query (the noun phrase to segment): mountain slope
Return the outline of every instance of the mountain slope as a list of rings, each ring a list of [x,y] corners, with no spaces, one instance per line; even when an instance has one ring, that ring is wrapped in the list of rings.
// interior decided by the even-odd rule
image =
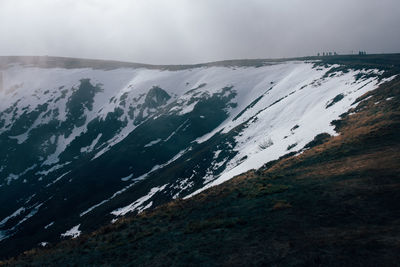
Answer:
[[[400,77],[356,99],[357,104],[333,123],[338,136],[320,135],[314,139],[300,155],[288,155],[265,165],[257,171],[252,170],[186,200],[179,199],[150,211],[146,211],[137,216],[124,218],[97,231],[74,240],[66,241],[47,249],[32,250],[4,264],[34,266],[67,264],[92,265],[125,265],[130,263],[139,266],[189,265],[226,266],[260,265],[343,266],[392,266],[399,262],[400,234],[399,222],[400,218],[399,192],[400,140],[398,133],[400,129]]]
[[[392,59],[399,56],[393,55],[376,62],[376,57],[354,58],[336,57],[337,64],[326,59],[279,61],[262,60],[175,67],[171,66],[123,65],[113,64],[100,68],[102,63],[50,58],[37,62],[8,61],[2,66],[3,82],[0,107],[0,219],[1,256],[9,256],[44,242],[55,242],[81,232],[87,233],[127,213],[137,213],[223,182],[243,172],[257,168],[288,153],[298,151],[321,133],[336,134],[331,121],[338,119],[339,115],[358,104],[357,98],[395,77],[397,65],[393,65]]]

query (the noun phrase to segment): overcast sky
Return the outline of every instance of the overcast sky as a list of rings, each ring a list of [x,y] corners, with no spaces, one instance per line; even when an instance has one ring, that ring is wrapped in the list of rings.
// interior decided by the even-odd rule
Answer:
[[[340,53],[351,53],[351,51],[365,50],[370,53],[400,52],[400,0],[221,0],[0,0],[0,55],[43,55],[109,59],[158,64],[173,64],[196,63],[227,59],[248,58],[270,58],[313,55],[320,51],[336,51]]]

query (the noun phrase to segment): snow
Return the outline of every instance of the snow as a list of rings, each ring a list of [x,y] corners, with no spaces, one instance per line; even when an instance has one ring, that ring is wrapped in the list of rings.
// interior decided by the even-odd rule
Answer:
[[[181,125],[176,128],[176,130],[171,133],[164,141],[165,142],[166,142],[172,138],[185,124],[190,120],[188,119],[184,121]]]
[[[41,114],[27,131],[21,134],[9,136],[20,144],[26,141],[31,130],[52,119],[66,121],[66,103],[72,92],[71,88],[78,88],[81,78],[88,78],[93,85],[100,84],[103,91],[95,95],[92,110],[85,109],[86,122],[82,126],[74,128],[69,136],[59,135],[52,135],[47,142],[57,145],[54,153],[41,160],[38,166],[30,166],[22,174],[9,173],[6,181],[10,183],[37,167],[36,175],[45,175],[64,167],[71,162],[60,162],[59,156],[75,139],[87,131],[88,123],[95,118],[102,120],[117,107],[124,110],[120,120],[127,122],[126,126],[103,143],[99,144],[102,134],[98,134],[89,145],[80,148],[81,153],[94,152],[93,161],[124,139],[140,125],[134,125],[134,119],[127,115],[130,109],[144,103],[145,95],[154,86],[160,87],[171,96],[166,105],[176,103],[168,112],[183,116],[193,110],[200,97],[208,97],[231,85],[237,94],[232,101],[238,105],[234,108],[228,110],[228,118],[210,132],[196,139],[197,144],[204,142],[217,133],[227,133],[242,123],[246,123],[246,127],[241,134],[235,137],[235,143],[230,146],[237,154],[233,159],[219,159],[220,150],[214,152],[214,160],[203,180],[208,184],[200,191],[228,180],[234,176],[254,168],[258,168],[267,162],[278,158],[287,153],[288,145],[297,144],[291,151],[302,148],[318,134],[324,132],[335,135],[334,129],[330,122],[349,109],[356,98],[378,87],[378,78],[371,77],[356,81],[355,76],[360,73],[370,73],[381,75],[382,71],[374,70],[351,71],[347,73],[340,72],[332,77],[323,78],[324,74],[335,66],[314,68],[312,63],[297,61],[289,61],[256,68],[252,67],[203,67],[173,71],[139,68],[133,69],[96,70],[89,68],[74,69],[50,68],[38,68],[15,65],[3,70],[4,86],[5,90],[1,91],[0,113],[15,104],[15,109],[10,113],[4,113],[5,125],[0,130],[0,135],[10,129],[14,117],[22,116],[24,110],[31,112],[44,103],[48,103],[48,111],[57,109],[60,113],[45,117]],[[170,164],[189,150],[183,150],[164,164],[154,166],[150,171],[134,179],[132,174],[120,179],[125,182],[133,181],[108,198],[94,205],[79,215],[83,216],[126,191],[151,173]],[[152,205],[151,198],[160,187],[154,187],[149,193],[126,207],[113,211],[118,216],[128,210],[140,211]],[[188,121],[185,121],[163,140],[158,138],[144,145],[145,149],[163,141],[169,141],[178,131],[183,131]],[[154,110],[146,109],[142,123],[161,114]],[[327,109],[325,105],[339,94],[343,94],[344,98]],[[183,189],[191,187],[191,181],[181,180]],[[225,165],[222,175],[214,176],[214,171]],[[47,186],[56,183],[68,173],[64,173]],[[380,80],[380,83],[391,81],[394,77]],[[120,98],[124,96],[125,106],[120,105]],[[291,131],[294,125],[300,125],[295,131]],[[65,97],[61,98],[63,90],[67,90]],[[7,94],[14,85],[14,92]],[[134,116],[139,113],[136,109]]]
[[[15,217],[19,215],[26,210],[25,209],[24,207],[23,207],[21,207],[18,209],[10,215],[5,218],[1,221],[0,222],[0,227],[6,224],[8,220]]]
[[[45,103],[49,104],[48,110],[58,108],[59,112],[57,119],[64,122],[66,118],[65,107],[66,101],[72,92],[71,87],[79,87],[79,80],[83,78],[89,78],[93,84],[101,83],[106,90],[96,95],[92,111],[86,110],[85,114],[88,122],[97,116],[97,112],[108,100],[115,92],[114,88],[119,90],[127,84],[134,74],[136,70],[132,69],[120,69],[108,71],[102,70],[95,70],[88,68],[82,69],[40,68],[24,67],[19,65],[15,65],[3,71],[4,77],[4,87],[9,88],[17,84],[20,86],[13,95],[2,92],[2,101],[0,104],[0,112],[18,101],[17,117],[22,115],[22,107],[28,107],[28,112],[35,110],[41,104]],[[86,124],[82,127],[76,128],[70,138],[61,137],[58,141],[58,146],[56,152],[46,160],[46,164],[57,163],[59,155],[74,138],[86,130]],[[52,118],[44,119],[40,115],[30,130],[39,124],[47,122]],[[21,135],[10,137],[18,139],[18,143],[22,143],[28,135],[29,131]],[[62,93],[60,88],[66,89],[67,93],[65,97],[58,101],[54,100],[60,97]],[[11,115],[6,119],[7,125],[11,120]],[[51,92],[47,94],[42,93],[47,90]],[[5,130],[7,129],[0,129],[0,133]]]
[[[222,151],[223,150],[218,150],[214,152],[214,154],[213,159],[217,159],[219,156],[219,155]]]
[[[163,140],[159,138],[150,142],[143,146],[146,147],[150,147],[160,142],[161,141]]]
[[[189,178],[181,179],[177,179],[177,184],[171,188],[176,189],[180,190],[172,196],[173,199],[177,199],[183,191],[193,186],[194,184],[194,182],[190,180],[194,177],[195,173],[193,173]]]
[[[383,79],[382,78],[381,83],[389,82],[395,79],[398,75],[393,75],[393,76],[386,78]]]
[[[3,219],[0,223],[0,227],[4,226],[8,221],[10,219],[21,215],[24,211],[29,211],[29,213],[22,218],[19,222],[12,227],[8,229],[4,230],[0,230],[0,241],[1,241],[8,238],[14,234],[19,225],[20,225],[38,213],[39,210],[43,203],[37,203],[29,207],[22,207],[15,211],[14,213],[7,217]]]
[[[180,158],[183,155],[190,150],[190,148],[188,149],[182,150],[169,160],[166,162],[160,165],[156,165],[148,172],[138,177],[132,179],[133,175],[134,174],[131,174],[125,177],[121,178],[122,181],[127,181],[132,180],[133,182],[122,189],[113,194],[110,198],[104,200],[96,204],[84,211],[80,213],[80,217],[81,217],[89,213],[96,208],[108,202],[124,192],[135,185],[138,182],[143,180],[147,178],[148,175],[157,170],[163,168],[168,165]]]
[[[44,225],[44,229],[48,229],[50,227],[54,224],[54,221],[51,222],[45,226]]]
[[[121,181],[126,181],[130,180],[133,176],[133,174],[131,174],[125,177],[121,178]]]
[[[36,196],[36,193],[33,194],[27,198],[27,199],[24,204],[28,204],[32,199],[32,198]]]
[[[124,207],[115,210],[110,213],[116,216],[122,216],[130,212],[136,211],[139,213],[148,208],[152,206],[152,202],[148,203],[147,205],[143,206],[144,203],[150,199],[157,193],[163,190],[164,190],[167,185],[166,183],[165,185],[158,187],[154,187],[150,190],[148,194],[138,199],[134,202]]]
[[[130,175],[125,177],[121,178],[122,181],[127,181],[132,179],[133,180],[136,181],[144,180],[147,176],[155,171],[165,167],[166,166],[177,160],[179,158],[184,154],[189,151],[190,151],[190,148],[186,149],[185,149],[176,154],[176,155],[166,162],[160,165],[154,165],[151,170],[144,174],[140,176],[133,179],[132,178],[133,176],[133,174]]]
[[[24,133],[16,136],[7,136],[11,139],[16,139],[18,144],[22,144],[23,143],[27,140],[29,136],[28,135],[29,131],[28,131]]]
[[[111,198],[104,200],[97,204],[84,211],[81,214],[80,212],[80,217],[84,216],[85,215],[93,210],[98,207],[104,204],[113,198],[112,196]]]
[[[49,242],[42,241],[44,242],[40,242],[39,245],[39,246],[44,247],[48,246],[49,244]]]
[[[36,215],[40,208],[43,204],[44,203],[39,203],[41,204],[36,204],[34,205],[32,210],[30,211],[28,215],[26,215],[22,220],[21,219],[15,227],[14,225],[14,228],[21,224],[27,220],[35,215]]]
[[[45,165],[51,165],[58,162],[58,157],[75,138],[87,130],[87,123],[96,117],[105,118],[108,112],[113,111],[119,104],[118,100],[110,103],[111,98],[119,99],[122,94],[127,93],[126,103],[121,120],[128,120],[127,126],[106,143],[107,148],[96,154],[96,158],[122,140],[137,127],[127,115],[131,102],[138,104],[143,103],[144,99],[142,95],[146,94],[149,89],[156,85],[166,90],[169,95],[173,96],[168,102],[189,97],[184,95],[187,90],[187,82],[195,88],[205,83],[205,85],[195,91],[211,94],[230,84],[244,89],[237,100],[251,98],[263,84],[272,80],[278,80],[298,64],[293,62],[285,64],[280,64],[259,68],[239,68],[235,69],[220,67],[186,69],[178,71],[166,71],[140,68],[136,69],[95,70],[88,68],[79,69],[45,68],[37,68],[15,65],[3,71],[4,81],[4,87],[9,88],[17,84],[20,86],[13,95],[2,92],[2,101],[0,105],[1,112],[19,100],[16,106],[16,116],[22,116],[22,107],[28,107],[27,112],[33,111],[41,104],[45,103],[49,105],[48,110],[58,109],[59,113],[54,119],[65,122],[66,116],[65,105],[72,92],[71,88],[78,88],[81,78],[89,78],[92,84],[102,84],[103,91],[95,95],[92,111],[85,110],[86,122],[83,126],[73,129],[73,133],[69,136],[53,136],[51,142],[57,142],[56,152],[45,159]],[[49,121],[52,117],[45,118],[40,115],[31,128],[25,133],[10,138],[18,138],[19,143],[23,142],[29,135],[29,131],[41,124]],[[195,103],[183,107],[179,113],[183,114],[192,110]],[[89,147],[82,148],[82,152],[88,152],[95,147],[95,139]],[[5,126],[12,122],[10,114],[6,119]],[[55,101],[61,97],[63,89],[67,91],[65,97]],[[239,105],[237,110],[240,110],[241,105],[247,101],[238,101]],[[247,93],[249,88],[256,88]],[[3,128],[0,133],[7,129]],[[49,93],[44,94],[48,89]]]
[[[72,162],[66,162],[63,164],[57,164],[46,170],[42,170],[35,173],[37,175],[47,175],[52,172],[61,168],[67,165]]]
[[[373,97],[371,94],[370,96],[369,96],[365,98],[360,100],[361,101],[365,101]],[[360,101],[353,103],[352,107],[355,107],[359,102]]]
[[[88,209],[80,213],[80,218],[88,213],[89,213],[96,208],[104,204],[113,199],[135,185],[138,182],[146,178],[146,176],[147,174],[137,178],[134,178],[132,183],[126,186],[120,190],[116,192],[110,197],[94,205]],[[126,179],[128,177],[126,177],[122,179]]]
[[[80,150],[81,153],[87,153],[93,151],[94,148],[98,142],[102,135],[102,133],[99,133],[97,137],[94,139],[90,145],[86,147],[82,147]]]
[[[38,165],[34,164],[33,165],[23,171],[22,173],[18,174],[9,174],[9,175],[6,179],[7,185],[9,185],[13,180],[17,180],[18,179],[30,171],[36,168],[36,166]]]
[[[50,183],[45,186],[48,187],[56,183],[60,180],[66,175],[72,171],[67,171],[67,172],[63,174]]]
[[[255,118],[249,122],[247,128],[236,139],[237,144],[234,150],[239,152],[228,164],[224,172],[212,182],[186,197],[190,197],[208,188],[222,183],[246,171],[259,168],[269,161],[275,160],[287,153],[287,146],[297,143],[296,148],[302,148],[318,134],[325,132],[335,136],[334,126],[329,123],[338,118],[341,114],[349,110],[352,104],[352,100],[378,87],[379,83],[377,77],[371,77],[355,83],[354,77],[360,71],[352,71],[339,77],[335,77],[324,80],[317,87],[308,86],[301,90],[296,90],[290,94],[297,84],[302,84],[305,76],[310,80],[313,75],[303,76],[302,71],[290,74],[290,79],[283,79],[270,91],[271,97],[263,97],[253,108],[262,112],[252,111],[245,112],[241,117],[252,118],[245,113],[256,114]],[[267,135],[275,142],[269,147],[263,150],[258,149],[259,144]],[[327,109],[324,104],[340,93],[344,93],[344,98]],[[232,128],[238,123],[227,120],[224,124],[215,130],[223,129],[223,133]],[[286,97],[279,102],[271,106],[273,102],[285,95]],[[294,131],[289,130],[295,125],[301,125]],[[246,155],[246,160],[239,162]],[[261,105],[268,108],[257,107]],[[198,141],[204,141],[204,137]],[[271,96],[276,93],[275,97]]]
[[[79,230],[80,224],[79,224],[75,226],[65,232],[66,233],[61,234],[61,237],[71,237],[73,239],[79,237],[81,235],[81,231]]]
[[[8,231],[0,230],[0,241],[1,241],[8,238],[9,236]]]
[[[55,152],[43,159],[39,172],[43,172],[47,165],[53,165],[59,163],[59,156],[74,139],[87,131],[87,124],[96,117],[103,119],[117,107],[124,109],[124,115],[119,119],[128,121],[126,126],[118,132],[109,140],[96,150],[97,144],[101,136],[97,136],[88,147],[81,147],[81,153],[95,151],[94,159],[100,156],[129,135],[136,127],[128,114],[129,108],[142,103],[149,89],[156,85],[166,91],[171,97],[168,103],[179,100],[182,105],[177,112],[184,114],[192,110],[197,101],[186,105],[193,95],[211,95],[230,85],[240,89],[235,100],[238,104],[237,108],[233,110],[232,117],[246,106],[250,100],[260,93],[270,81],[278,81],[305,63],[293,62],[287,62],[258,68],[246,67],[233,69],[224,67],[206,67],[172,71],[140,68],[132,69],[97,70],[89,68],[75,69],[27,67],[15,64],[3,71],[4,88],[8,89],[18,84],[18,87],[13,94],[7,94],[5,90],[0,93],[2,100],[0,104],[0,112],[15,104],[15,116],[20,117],[23,112],[23,108],[27,108],[25,112],[32,112],[41,104],[48,104],[48,110],[58,110],[59,114],[46,117],[41,114],[27,131],[21,135],[9,137],[16,139],[18,143],[24,142],[29,136],[29,132],[36,127],[53,119],[61,121],[66,121],[66,104],[72,93],[71,88],[78,88],[81,78],[88,78],[93,85],[100,84],[103,91],[95,95],[92,111],[85,109],[86,122],[80,127],[74,128],[70,136],[56,135],[51,136],[49,142],[56,144]],[[125,106],[119,106],[119,101],[110,101],[111,98],[118,99],[126,93]],[[11,125],[13,114],[5,114],[5,125]],[[194,94],[184,95],[188,90],[188,83],[195,89]],[[6,126],[0,129],[0,133],[9,130]],[[9,179],[17,178],[16,174]],[[65,89],[65,96],[61,98]]]
[[[184,107],[184,108],[177,114],[182,115],[192,112],[194,108],[198,102],[194,102],[189,105],[185,106]]]

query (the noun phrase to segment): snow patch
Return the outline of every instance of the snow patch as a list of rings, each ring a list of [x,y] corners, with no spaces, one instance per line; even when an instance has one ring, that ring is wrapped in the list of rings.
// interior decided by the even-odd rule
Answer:
[[[353,100],[376,88],[383,82],[379,82],[378,77],[370,77],[356,82],[354,77],[361,71],[352,71],[339,77],[332,77],[319,82],[317,86],[311,86],[291,93],[296,84],[303,84],[304,77],[311,79],[313,75],[304,75],[303,71],[294,71],[291,75],[276,84],[274,88],[267,97],[263,97],[253,108],[245,112],[242,117],[252,119],[247,121],[247,127],[240,134],[235,137],[236,145],[233,149],[238,152],[229,162],[220,176],[206,178],[214,181],[184,198],[190,197],[208,188],[222,183],[237,175],[252,169],[258,169],[268,162],[277,159],[287,153],[287,148],[295,143],[297,148],[302,148],[318,134],[326,132],[332,135],[337,134],[330,122],[339,118],[340,114],[347,112],[352,106]],[[227,120],[213,132],[220,130],[227,132],[237,125],[236,121]],[[327,110],[324,103],[341,93],[345,94],[343,99]],[[275,142],[260,149],[259,145],[267,136]],[[295,131],[291,131],[293,125],[303,125]],[[257,108],[258,112],[251,110],[261,105],[268,108]],[[202,142],[210,136],[206,138],[197,139]],[[253,114],[253,117],[248,117]]]
[[[39,246],[44,247],[48,246],[49,244],[49,242],[42,241],[44,242],[40,242],[39,245]]]
[[[81,231],[79,230],[80,224],[79,224],[75,226],[65,232],[66,233],[61,234],[61,237],[65,238],[67,237],[71,237],[73,239],[79,237],[81,235]]]
[[[54,224],[54,220],[53,222],[51,222],[45,226],[44,225],[44,229],[48,229],[50,227]]]
[[[159,138],[150,142],[143,146],[146,147],[150,147],[160,142],[161,141],[163,140]]]
[[[114,215],[115,216],[122,216],[130,212],[136,211],[139,213],[148,208],[152,205],[152,202],[144,206],[143,205],[146,201],[150,200],[155,194],[163,190],[164,190],[167,185],[166,183],[165,185],[158,187],[154,187],[150,190],[148,194],[138,199],[134,202],[124,207],[115,210],[110,213]]]
[[[126,181],[130,180],[133,176],[133,174],[131,174],[125,177],[121,178],[121,181]]]
[[[25,211],[25,208],[23,207],[21,207],[18,209],[13,213],[5,218],[1,221],[0,222],[0,227],[6,224],[8,220],[10,220],[12,218],[16,217],[21,214],[21,213]]]
[[[92,142],[89,146],[83,147],[80,149],[81,154],[82,153],[88,153],[92,151],[93,151],[94,148],[98,142],[102,135],[102,133],[99,133],[98,135]]]
[[[9,174],[9,175],[6,179],[6,181],[7,185],[11,185],[10,184],[13,180],[17,180],[18,179],[24,175],[28,172],[36,168],[37,164],[33,164],[32,166],[26,169],[26,170],[19,174]]]
[[[65,173],[60,176],[50,183],[45,186],[48,187],[56,183],[60,180],[65,176],[71,172],[72,171],[69,171]]]

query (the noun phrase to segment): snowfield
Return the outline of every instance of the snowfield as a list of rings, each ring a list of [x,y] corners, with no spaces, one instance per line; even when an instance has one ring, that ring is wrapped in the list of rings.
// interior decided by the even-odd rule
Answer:
[[[23,133],[8,138],[17,139],[19,144],[23,143],[28,139],[30,131],[39,125],[47,123],[52,119],[66,121],[66,101],[72,95],[72,90],[63,93],[63,89],[78,88],[81,78],[90,79],[91,84],[101,84],[102,91],[95,95],[92,110],[85,109],[86,120],[82,126],[74,128],[72,133],[68,136],[55,136],[51,141],[57,143],[56,151],[44,160],[43,164],[51,166],[59,162],[58,157],[75,138],[86,131],[88,123],[96,117],[103,119],[117,107],[124,109],[121,121],[128,120],[127,124],[119,133],[102,145],[104,148],[97,153],[95,158],[99,157],[114,145],[122,140],[136,128],[128,114],[131,106],[127,104],[122,108],[119,100],[124,95],[125,103],[142,104],[147,91],[154,86],[158,86],[166,91],[173,98],[169,101],[177,100],[182,106],[175,106],[177,114],[182,115],[191,111],[197,102],[186,104],[192,95],[186,94],[190,89],[199,88],[196,92],[210,95],[217,92],[222,88],[232,86],[237,94],[235,101],[237,107],[230,111],[230,116],[221,127],[198,141],[202,142],[222,128],[226,132],[255,115],[259,110],[290,93],[295,92],[289,99],[292,107],[305,100],[304,106],[313,101],[322,100],[322,94],[328,101],[335,93],[344,91],[348,87],[352,87],[353,77],[357,73],[348,73],[342,77],[334,77],[317,87],[323,91],[313,90],[310,83],[321,78],[327,69],[316,70],[312,68],[313,64],[301,62],[289,62],[256,68],[250,67],[245,68],[207,67],[175,71],[169,71],[142,69],[118,69],[109,71],[88,69],[50,69],[32,68],[15,65],[3,72],[4,90],[1,94],[0,112],[16,104],[13,114],[4,114],[5,119],[4,126],[0,129],[0,133],[4,132],[11,127],[13,118],[37,109],[41,105],[45,103],[49,104],[48,110],[59,110],[53,117],[42,114],[35,121],[30,128]],[[230,121],[254,100],[264,94],[266,94],[258,103],[234,122]],[[93,152],[101,136],[101,132],[89,145],[81,148],[81,153]],[[301,93],[299,89],[304,85],[308,86]],[[269,112],[279,112],[275,106]],[[270,92],[266,92],[269,87],[274,87]],[[300,96],[302,100],[292,101]],[[303,110],[298,110],[297,114],[301,114]],[[327,91],[335,87],[335,91]],[[9,178],[16,179],[16,175]]]
[[[277,92],[276,96],[265,96],[250,110],[242,115],[241,123],[252,118],[243,134],[236,138],[237,144],[235,150],[239,152],[229,163],[224,173],[207,185],[186,197],[187,198],[203,191],[208,188],[222,183],[246,171],[259,168],[269,161],[275,160],[291,151],[296,151],[302,148],[314,138],[317,134],[324,133],[335,135],[334,126],[329,123],[337,119],[351,107],[356,99],[365,93],[374,89],[379,85],[376,78],[371,78],[355,82],[354,77],[361,71],[353,71],[328,79],[322,79],[315,73],[308,72],[310,80],[304,81],[305,70],[298,69],[289,76],[290,79],[286,79],[277,84],[269,93]],[[239,124],[229,121],[220,127],[225,133]],[[345,97],[328,108],[328,103],[336,96],[341,94]],[[266,148],[262,145],[267,141],[271,142]],[[320,83],[317,87],[313,83],[319,79]],[[279,103],[273,104],[277,99],[282,99]],[[239,162],[246,155],[246,160]]]
[[[88,215],[107,205],[111,205],[106,214],[116,218],[132,212],[138,213],[162,203],[155,200],[164,192],[163,199],[188,198],[208,188],[222,183],[246,171],[257,168],[290,152],[299,151],[317,135],[321,133],[336,134],[331,122],[355,105],[356,99],[389,79],[378,79],[383,72],[376,69],[329,72],[339,65],[317,66],[313,62],[289,61],[256,67],[194,67],[174,71],[158,69],[136,68],[121,68],[110,70],[90,69],[40,68],[15,64],[1,70],[4,82],[0,97],[0,140],[10,147],[0,153],[0,192],[7,192],[8,188],[20,193],[17,203],[0,203],[6,207],[0,211],[0,241],[13,235],[21,225],[28,223],[44,210],[47,205],[68,205],[71,196],[75,210],[71,210],[75,219],[56,236],[76,238],[84,229],[83,219],[90,220]],[[109,153],[120,144],[145,127],[150,127],[147,133],[138,135],[142,139],[132,140],[137,158],[112,159],[109,168],[118,171],[120,162],[124,161],[124,169],[113,177],[107,177],[114,182],[112,189],[95,188],[104,194],[98,196],[97,191],[74,195],[71,188],[81,169],[75,170],[75,166],[100,162]],[[187,169],[184,164],[195,159],[195,148],[205,144],[217,136],[233,136],[228,140],[206,149],[211,155]],[[27,163],[17,161],[21,155],[12,154],[25,146],[32,148],[38,155],[31,155]],[[161,121],[166,129],[181,117],[182,119],[173,130],[157,134],[150,122]],[[173,181],[157,180],[171,167],[184,169]],[[209,100],[216,104],[206,107],[211,110],[223,105],[215,119],[198,108]],[[58,222],[58,218],[52,218],[39,225],[43,231],[53,228],[54,221]],[[195,125],[204,122],[216,126],[203,134]],[[151,166],[137,166],[136,162],[141,155],[147,155]],[[172,145],[184,138],[192,138],[182,147],[171,150]],[[51,195],[56,192],[63,192],[57,201]],[[60,128],[45,128],[54,124]],[[149,134],[154,134],[151,139],[145,140]],[[163,155],[169,148],[171,154]]]

